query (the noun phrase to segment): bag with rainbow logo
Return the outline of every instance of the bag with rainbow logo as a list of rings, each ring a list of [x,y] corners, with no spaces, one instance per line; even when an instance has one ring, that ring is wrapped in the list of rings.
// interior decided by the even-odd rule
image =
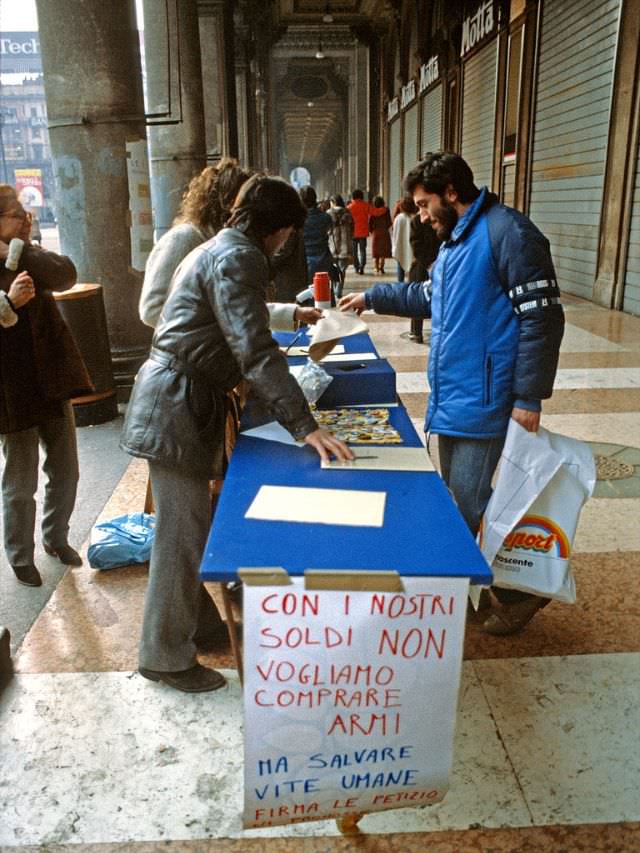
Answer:
[[[521,590],[568,603],[574,603],[576,599],[575,581],[570,566],[572,547],[581,509],[595,488],[596,472],[592,451],[586,443],[542,429],[532,434],[511,419],[500,464],[494,492],[485,512],[478,538],[481,550],[492,568],[495,586]]]

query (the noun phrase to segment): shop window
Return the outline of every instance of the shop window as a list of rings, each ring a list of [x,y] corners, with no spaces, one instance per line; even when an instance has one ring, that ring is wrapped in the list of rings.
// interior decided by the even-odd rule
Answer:
[[[515,197],[517,136],[518,130],[522,56],[522,41],[523,31],[521,27],[510,35],[509,42],[506,89],[506,98],[504,119],[503,146],[501,193],[503,203],[513,206]]]

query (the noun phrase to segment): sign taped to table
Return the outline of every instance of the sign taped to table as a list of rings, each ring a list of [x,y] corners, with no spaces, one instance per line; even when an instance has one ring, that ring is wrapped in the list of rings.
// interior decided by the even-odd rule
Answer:
[[[402,578],[404,592],[305,590],[303,578],[283,586],[245,586],[244,600],[245,828],[251,828],[324,819],[439,802],[447,792],[461,668],[468,580],[447,578]]]

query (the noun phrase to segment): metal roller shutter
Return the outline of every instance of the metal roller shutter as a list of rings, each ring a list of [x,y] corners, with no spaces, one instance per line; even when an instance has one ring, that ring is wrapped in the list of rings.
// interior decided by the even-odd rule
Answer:
[[[635,183],[630,227],[623,302],[623,310],[631,313],[640,315],[640,146],[636,162]]]
[[[400,131],[401,127],[401,122],[398,117],[390,126],[389,138],[390,142],[389,153],[389,199],[386,200],[391,207],[400,196],[401,186],[401,149],[400,145],[401,141]]]
[[[403,173],[405,174],[417,164],[418,160],[418,105],[416,102],[404,115],[404,142]],[[389,202],[393,203],[392,198]]]
[[[423,157],[429,152],[433,152],[441,150],[442,146],[442,97],[443,87],[440,83],[425,95],[422,102],[422,122],[421,155]]]
[[[492,42],[469,59],[464,66],[462,134],[461,153],[472,169],[477,186],[492,186],[496,98],[496,83],[498,52],[498,42],[496,38]]]
[[[619,10],[619,0],[546,0],[543,9],[535,119],[533,133],[533,153],[529,215],[550,240],[560,286],[569,292],[591,299],[595,278],[604,177]]]

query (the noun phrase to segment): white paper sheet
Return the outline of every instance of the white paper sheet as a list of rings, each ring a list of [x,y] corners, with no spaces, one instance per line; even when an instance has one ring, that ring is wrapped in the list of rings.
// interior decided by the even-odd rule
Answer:
[[[340,311],[336,309],[328,309],[323,311],[323,316],[309,333],[312,338],[309,349],[309,355],[314,361],[318,361],[334,349],[337,343],[341,338],[368,331],[368,326],[354,313]]]
[[[311,488],[262,485],[244,517],[254,519],[354,526],[380,527],[383,525],[386,493],[373,491]]]
[[[276,421],[272,421],[259,427],[252,428],[247,430],[243,430],[241,434],[246,436],[298,446],[303,446],[303,442],[297,442],[285,428]]]
[[[378,360],[378,356],[374,353],[370,352],[362,353],[335,354],[335,350],[328,355],[321,359],[321,363],[332,362],[348,362],[361,361]]]
[[[357,457],[351,462],[341,462],[333,459],[327,463],[323,462],[321,467],[338,470],[387,470],[410,471],[435,471],[434,465],[424,448],[386,447],[372,447],[361,449],[352,448]]]
[[[418,807],[441,800],[447,790],[452,761],[466,609],[467,578],[403,578],[403,592],[307,591],[303,578],[293,578],[288,586],[246,586],[244,602],[244,826],[248,828],[290,823],[303,815],[305,819],[341,818],[355,811],[365,813],[409,805]],[[299,781],[283,785],[283,780],[304,780],[314,778],[307,791]],[[373,688],[362,685],[370,669]]]

